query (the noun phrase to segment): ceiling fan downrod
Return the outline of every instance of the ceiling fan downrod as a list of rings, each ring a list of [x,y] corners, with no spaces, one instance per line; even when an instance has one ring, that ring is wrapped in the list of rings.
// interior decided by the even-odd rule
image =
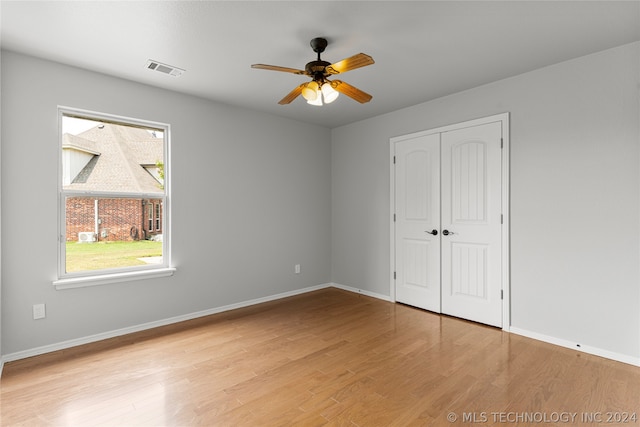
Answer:
[[[312,47],[313,51],[317,53],[317,60],[307,63],[305,67],[306,72],[313,77],[313,80],[320,82],[324,82],[326,78],[325,71],[326,67],[332,64],[322,60],[321,57],[321,53],[324,51],[328,44],[327,40],[323,38],[318,37],[311,40],[309,45]]]

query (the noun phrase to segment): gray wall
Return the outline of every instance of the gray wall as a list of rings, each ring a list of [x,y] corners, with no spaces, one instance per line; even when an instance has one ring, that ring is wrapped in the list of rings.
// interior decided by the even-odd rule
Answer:
[[[2,52],[2,156],[0,165],[2,204],[2,355],[330,282],[389,296],[389,138],[501,112],[511,112],[511,165],[512,325],[520,329],[640,358],[640,241],[639,112],[638,98],[640,46],[637,42],[332,130],[223,105],[8,52]],[[173,196],[173,259],[178,270],[174,277],[60,291],[53,288],[57,262],[57,133],[56,108],[58,104],[172,124]],[[30,315],[34,303],[47,303],[47,319],[33,321]],[[293,264],[302,263],[302,275],[293,275]]]
[[[511,291],[512,325],[519,329],[636,358],[640,357],[639,204],[639,108],[638,103],[640,44],[635,43],[566,62],[364,121],[334,129],[332,133],[332,279],[336,283],[383,295],[390,295],[389,196],[389,138],[503,112],[511,113]]]
[[[2,128],[2,350],[5,355],[56,343],[296,290],[330,282],[330,189],[330,129],[219,104],[9,52],[2,52],[1,88]],[[169,278],[56,291],[51,283],[57,275],[57,187],[58,165],[57,104],[171,124],[172,134],[172,254],[177,273]],[[32,320],[32,304],[46,303],[47,319]],[[302,265],[302,275],[293,274],[297,262]]]

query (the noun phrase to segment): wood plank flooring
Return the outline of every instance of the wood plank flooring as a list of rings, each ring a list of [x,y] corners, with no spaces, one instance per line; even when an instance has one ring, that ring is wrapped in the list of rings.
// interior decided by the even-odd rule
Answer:
[[[331,288],[6,364],[0,384],[1,426],[407,426],[570,425],[640,425],[640,368],[558,347],[468,322]],[[607,423],[609,414],[627,414],[627,422]]]

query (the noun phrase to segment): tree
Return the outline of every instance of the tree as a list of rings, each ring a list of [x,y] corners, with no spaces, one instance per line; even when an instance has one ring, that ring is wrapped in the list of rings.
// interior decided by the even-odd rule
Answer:
[[[157,170],[158,174],[158,177],[161,183],[160,188],[164,189],[164,180],[165,176],[164,167],[164,163],[158,160],[156,163]]]

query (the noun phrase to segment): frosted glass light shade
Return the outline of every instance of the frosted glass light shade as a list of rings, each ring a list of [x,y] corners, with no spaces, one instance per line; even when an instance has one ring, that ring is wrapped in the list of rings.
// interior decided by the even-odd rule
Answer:
[[[331,85],[330,83],[327,83],[323,84],[321,89],[324,99],[324,103],[328,104],[334,101],[339,96],[339,92],[335,91]]]
[[[307,100],[307,103],[311,105],[318,106],[323,106],[322,97],[320,90],[317,90],[316,94],[316,98],[313,100]]]
[[[314,101],[318,98],[319,94],[319,90],[318,92],[319,87],[317,82],[313,81],[312,81],[308,83],[303,88],[301,92],[302,96],[308,101]]]

